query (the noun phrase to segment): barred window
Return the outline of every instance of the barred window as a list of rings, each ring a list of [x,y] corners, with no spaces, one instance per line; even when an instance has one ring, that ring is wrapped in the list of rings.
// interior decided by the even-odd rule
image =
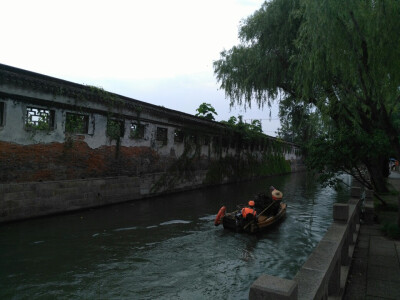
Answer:
[[[69,133],[85,134],[89,133],[88,132],[89,117],[86,115],[77,114],[73,113],[68,113],[67,112],[66,117],[65,131]]]
[[[174,142],[178,143],[182,143],[184,139],[184,135],[183,131],[179,130],[175,130],[174,135]]]
[[[132,138],[139,139],[143,139],[145,135],[145,125],[132,122],[130,128],[130,137]]]
[[[54,115],[55,115],[53,110],[45,109],[34,107],[27,107],[26,114],[26,125],[28,129],[49,130],[54,128]]]
[[[157,141],[161,141],[165,144],[167,143],[168,139],[167,135],[168,133],[168,129],[166,128],[161,127],[157,127],[156,138]]]

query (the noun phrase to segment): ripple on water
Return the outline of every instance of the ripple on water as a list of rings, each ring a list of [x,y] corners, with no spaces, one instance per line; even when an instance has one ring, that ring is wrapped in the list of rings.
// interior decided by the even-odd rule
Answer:
[[[40,244],[45,242],[42,240],[38,241],[33,242],[33,244]]]
[[[41,220],[45,225],[34,221],[13,226],[5,237],[8,244],[16,247],[0,247],[0,280],[5,289],[0,289],[0,298],[12,298],[18,291],[18,297],[28,299],[31,295],[54,296],[77,299],[215,299],[247,299],[250,286],[259,275],[268,274],[292,279],[326,231],[332,220],[332,204],[337,200],[334,192],[306,182],[303,175],[293,175],[285,177],[268,178],[272,185],[281,187],[288,200],[287,216],[279,225],[260,235],[239,234],[214,226],[215,214],[224,202],[232,209],[259,188],[269,185],[264,180],[216,187],[195,192],[186,193],[163,196],[158,199],[147,199],[123,206],[118,212],[108,208],[90,211],[79,226],[71,227],[71,217],[65,216],[55,219]],[[9,274],[19,274],[11,278],[1,274],[2,269],[7,269]],[[22,247],[30,243],[36,243],[42,246]],[[48,235],[47,228],[51,228],[51,239],[46,239]],[[38,258],[44,263],[38,268]],[[65,233],[69,234],[68,244],[65,239]],[[34,225],[38,227],[23,227],[27,224]],[[136,217],[132,219],[132,211],[136,212]]]
[[[119,228],[113,230],[117,232],[120,231],[124,231],[135,230],[138,228],[135,226],[133,227]]]
[[[214,221],[214,220],[216,217],[216,215],[206,215],[208,216],[200,217],[199,220],[202,221]]]
[[[160,223],[160,227],[161,226],[176,224],[187,224],[191,223],[191,221],[181,220],[171,220],[169,221],[165,221],[167,222]]]
[[[147,226],[146,229],[151,229],[159,227],[156,225],[149,225],[151,226]]]

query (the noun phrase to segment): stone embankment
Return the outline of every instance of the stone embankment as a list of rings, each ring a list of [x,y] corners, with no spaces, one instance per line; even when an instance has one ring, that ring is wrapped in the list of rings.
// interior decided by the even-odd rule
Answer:
[[[249,299],[308,299],[400,299],[400,241],[392,240],[384,236],[381,230],[380,225],[376,224],[372,191],[364,191],[359,187],[352,187],[350,201],[346,204],[335,204],[333,208],[333,222],[325,235],[308,259],[293,279],[289,280],[268,275],[262,275],[252,284],[249,295]],[[388,181],[400,192],[400,174],[392,173]],[[361,221],[361,211],[364,215]]]
[[[353,187],[351,191],[351,198],[347,204],[336,203],[333,208],[333,222],[325,235],[293,279],[289,280],[268,275],[262,275],[255,281],[251,287],[248,299],[316,299],[341,298],[344,293],[345,287],[352,261],[352,258],[359,233],[362,198],[361,200],[362,191],[360,187]],[[365,202],[372,201],[372,193],[366,193]]]

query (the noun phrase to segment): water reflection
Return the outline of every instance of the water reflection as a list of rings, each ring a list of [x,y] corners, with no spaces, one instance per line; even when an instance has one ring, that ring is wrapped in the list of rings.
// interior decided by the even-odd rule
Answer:
[[[66,215],[4,225],[0,226],[0,298],[39,298],[44,296],[65,299],[75,298],[120,299],[208,299],[212,298],[237,299],[247,299],[250,285],[259,275],[266,273],[287,278],[292,278],[325,233],[332,220],[332,204],[348,197],[348,190],[337,192],[329,188],[322,188],[304,174],[293,174],[238,184],[228,185],[160,197]],[[266,190],[271,184],[283,191],[288,207],[286,219],[266,233],[255,235],[238,234],[213,225],[213,221],[220,207],[226,205],[228,211],[236,209],[237,205],[248,201],[255,194]]]

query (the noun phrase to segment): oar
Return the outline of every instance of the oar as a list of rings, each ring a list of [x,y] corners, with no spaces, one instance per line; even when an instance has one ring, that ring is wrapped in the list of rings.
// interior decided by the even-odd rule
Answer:
[[[273,202],[268,206],[260,213],[256,216],[256,218],[252,220],[252,221],[245,225],[243,229],[245,230],[250,224],[251,224],[261,215],[267,210],[274,204],[276,203],[274,201],[276,200],[272,200]]]

